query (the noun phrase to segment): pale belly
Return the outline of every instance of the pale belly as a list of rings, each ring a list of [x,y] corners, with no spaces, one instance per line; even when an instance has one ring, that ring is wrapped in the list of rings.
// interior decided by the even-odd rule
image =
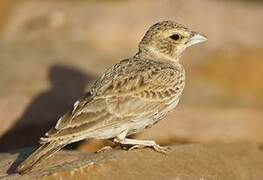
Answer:
[[[104,129],[100,131],[94,132],[92,134],[88,135],[90,137],[88,138],[103,139],[108,139],[116,137],[122,133],[122,132],[126,131],[128,136],[129,135],[134,134],[142,131],[152,126],[158,122],[166,116],[168,112],[169,112],[174,109],[177,105],[179,101],[180,98],[178,97],[171,100],[171,101],[164,109],[159,112],[157,112],[150,117],[138,117],[138,119],[134,120],[129,121],[131,122],[122,123],[124,124],[119,124],[110,128]]]

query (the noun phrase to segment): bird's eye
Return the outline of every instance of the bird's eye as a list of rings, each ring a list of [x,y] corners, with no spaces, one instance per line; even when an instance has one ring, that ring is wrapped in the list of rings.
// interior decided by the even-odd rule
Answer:
[[[170,36],[171,39],[176,41],[180,39],[180,35],[176,34],[174,34]]]

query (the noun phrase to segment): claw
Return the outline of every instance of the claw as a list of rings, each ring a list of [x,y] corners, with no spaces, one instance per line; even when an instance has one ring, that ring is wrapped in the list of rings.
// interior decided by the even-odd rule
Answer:
[[[165,146],[161,146],[157,144],[156,143],[153,147],[153,149],[157,152],[161,153],[166,154],[169,149],[169,147]]]
[[[97,153],[109,150],[114,149],[110,146],[105,146],[100,149],[95,152]]]
[[[136,149],[140,149],[146,147],[143,145],[134,145],[128,149],[128,151]]]
[[[165,146],[161,146],[157,144],[156,145],[150,146],[148,146],[149,147],[153,148],[155,151],[161,153],[166,154],[167,152],[170,148]],[[145,147],[148,147],[146,146],[144,145],[135,145],[131,147],[128,149],[128,151],[136,149],[140,149]]]

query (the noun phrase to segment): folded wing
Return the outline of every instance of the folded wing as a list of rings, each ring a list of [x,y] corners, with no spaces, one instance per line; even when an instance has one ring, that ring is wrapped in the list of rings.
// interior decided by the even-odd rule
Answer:
[[[180,95],[184,86],[184,72],[180,67],[153,61],[148,62],[140,61],[133,61],[125,60],[108,70],[95,84],[91,91],[76,102],[72,110],[59,119],[55,127],[45,134],[47,137],[41,139],[44,143],[55,139],[76,138],[79,140],[81,134],[85,134],[109,128],[113,128],[128,121],[133,121],[142,117],[151,116],[165,108],[173,98]]]

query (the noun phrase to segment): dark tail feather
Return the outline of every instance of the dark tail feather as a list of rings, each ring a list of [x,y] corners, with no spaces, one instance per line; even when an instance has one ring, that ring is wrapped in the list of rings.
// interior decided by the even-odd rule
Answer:
[[[55,153],[64,147],[67,144],[63,144],[51,141],[41,145],[38,149],[33,152],[30,156],[17,167],[16,171],[21,174],[24,174],[32,170],[32,168],[38,165],[45,160],[49,158]]]

